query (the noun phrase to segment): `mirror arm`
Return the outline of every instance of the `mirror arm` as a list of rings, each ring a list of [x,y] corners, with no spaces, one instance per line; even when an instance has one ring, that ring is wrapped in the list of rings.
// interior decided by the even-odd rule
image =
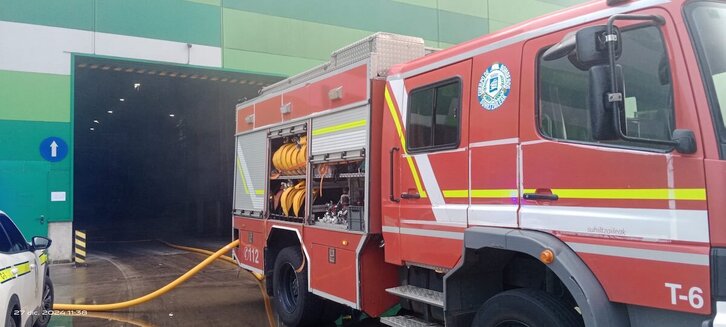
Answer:
[[[618,90],[618,85],[615,62],[616,54],[616,44],[619,42],[617,33],[615,31],[614,22],[617,20],[640,20],[651,21],[659,25],[665,25],[665,20],[662,16],[654,15],[631,15],[624,14],[620,15],[613,15],[608,19],[607,28],[607,34],[604,39],[607,45],[608,53],[608,59],[610,75],[610,88],[611,92],[607,94],[607,99],[612,105],[615,116],[614,122],[617,133],[620,138],[626,141],[666,145],[674,147],[678,145],[678,141],[668,140],[662,140],[630,137],[624,134],[621,124],[621,118],[620,105],[624,100],[624,95],[622,90]]]

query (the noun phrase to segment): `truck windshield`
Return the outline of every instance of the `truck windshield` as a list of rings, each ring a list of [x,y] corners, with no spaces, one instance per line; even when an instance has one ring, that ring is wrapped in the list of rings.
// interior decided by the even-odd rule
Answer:
[[[713,115],[722,140],[726,140],[726,126],[723,121],[726,116],[726,3],[708,2],[704,1],[691,4],[687,11],[689,22],[695,43],[698,50],[705,81],[711,95]]]

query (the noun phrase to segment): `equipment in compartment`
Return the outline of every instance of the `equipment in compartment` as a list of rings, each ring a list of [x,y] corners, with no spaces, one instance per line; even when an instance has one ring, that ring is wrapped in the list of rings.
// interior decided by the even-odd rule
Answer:
[[[307,156],[307,136],[295,136],[286,138],[285,139],[284,143],[275,150],[272,157],[272,163],[275,170],[272,175],[274,177],[278,176],[297,175],[304,175]]]
[[[314,183],[319,189],[319,198],[313,201],[311,223],[318,225],[357,231],[363,231],[363,212],[365,196],[365,173],[363,160],[355,160],[353,161],[327,162],[314,165]]]
[[[280,209],[285,216],[289,216],[300,217],[300,214],[305,212],[302,209],[305,202],[306,186],[304,181],[300,181],[293,185],[292,183],[282,183],[284,189],[280,192],[279,201],[275,201],[275,209]],[[313,189],[313,199],[316,196],[317,190]]]
[[[298,132],[289,134],[284,136],[270,135],[270,157],[271,167],[269,183],[269,217],[273,219],[302,222],[306,213],[305,206],[308,190],[306,184],[308,143],[306,134]],[[318,190],[312,190],[314,199]]]

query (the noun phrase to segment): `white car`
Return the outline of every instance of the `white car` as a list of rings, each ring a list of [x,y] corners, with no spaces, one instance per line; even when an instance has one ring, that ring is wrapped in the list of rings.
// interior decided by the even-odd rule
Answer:
[[[43,327],[47,326],[51,318],[54,295],[49,273],[47,249],[51,243],[50,239],[38,236],[32,238],[32,242],[29,244],[18,228],[4,212],[0,211],[0,310],[4,307],[6,314],[5,327],[26,326],[36,326]]]

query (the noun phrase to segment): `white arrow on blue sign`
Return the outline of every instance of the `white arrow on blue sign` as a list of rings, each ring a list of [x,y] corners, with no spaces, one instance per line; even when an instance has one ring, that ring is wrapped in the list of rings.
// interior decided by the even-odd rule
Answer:
[[[62,160],[67,156],[68,152],[68,146],[66,142],[62,139],[58,137],[48,137],[41,142],[39,149],[41,156],[46,160],[52,162],[58,162]]]

